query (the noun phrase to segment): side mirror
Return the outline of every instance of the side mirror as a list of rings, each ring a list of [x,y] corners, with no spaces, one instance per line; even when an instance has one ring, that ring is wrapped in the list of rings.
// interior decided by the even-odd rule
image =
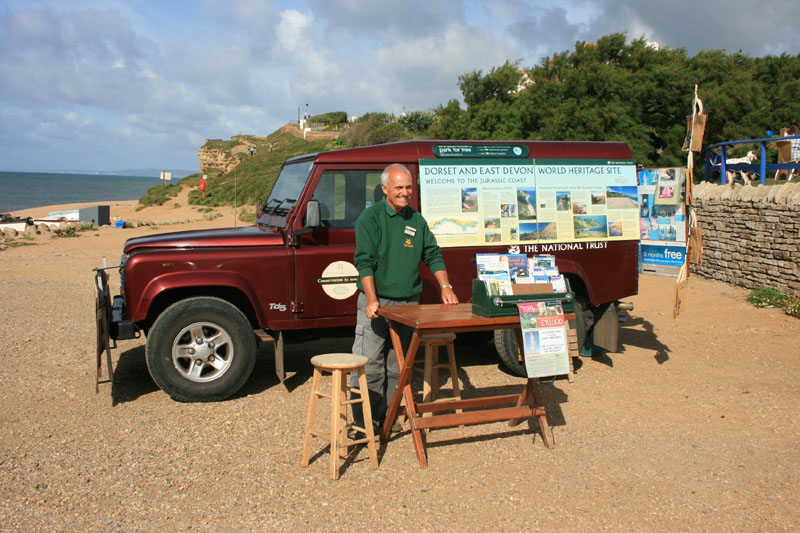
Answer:
[[[321,226],[320,215],[320,205],[318,200],[313,199],[308,201],[306,208],[306,212],[304,222],[304,228],[301,230],[293,232],[291,236],[291,246],[298,247],[300,244],[300,236],[312,233],[314,229]]]
[[[304,225],[305,228],[315,228],[321,226],[320,209],[320,205],[318,200],[311,199],[307,202],[305,218]]]

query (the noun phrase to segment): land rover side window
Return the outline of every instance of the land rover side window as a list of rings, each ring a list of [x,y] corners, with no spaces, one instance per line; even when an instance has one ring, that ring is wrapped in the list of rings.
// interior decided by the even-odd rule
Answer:
[[[343,229],[352,228],[355,221],[364,209],[374,203],[376,183],[380,192],[380,170],[329,170],[323,172],[313,196],[320,204],[320,215],[323,227]]]

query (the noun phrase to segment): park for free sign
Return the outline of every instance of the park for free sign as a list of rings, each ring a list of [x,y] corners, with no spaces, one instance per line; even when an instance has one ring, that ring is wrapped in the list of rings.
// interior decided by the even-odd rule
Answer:
[[[456,157],[420,160],[421,210],[441,247],[508,245],[563,242],[637,240],[639,236],[638,197],[635,166],[632,160],[616,161],[588,159],[529,159],[512,151],[513,157]]]

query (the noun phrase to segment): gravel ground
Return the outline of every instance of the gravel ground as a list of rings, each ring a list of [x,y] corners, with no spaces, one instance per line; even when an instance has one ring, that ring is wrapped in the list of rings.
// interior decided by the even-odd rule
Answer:
[[[543,529],[563,531],[628,530],[632,531],[703,530],[796,531],[800,525],[800,428],[796,414],[799,399],[798,321],[774,309],[757,310],[745,302],[746,291],[702,278],[691,278],[682,314],[674,320],[671,313],[672,278],[642,276],[634,310],[622,330],[623,352],[577,362],[575,381],[558,380],[539,385],[553,426],[554,448],[544,449],[535,423],[509,428],[501,423],[433,431],[428,438],[428,469],[418,467],[408,430],[394,437],[380,453],[380,468],[370,469],[365,448],[347,461],[337,482],[329,480],[328,456],[317,439],[309,468],[299,466],[313,354],[350,349],[350,339],[331,339],[290,346],[287,351],[288,382],[281,387],[274,374],[271,348],[262,344],[255,373],[236,398],[216,404],[180,404],[158,390],[146,371],[143,340],[123,341],[114,355],[115,380],[94,393],[92,268],[105,256],[115,263],[125,238],[154,231],[150,228],[120,230],[107,227],[72,238],[38,237],[35,245],[0,250],[0,398],[6,407],[0,414],[0,528],[5,531],[62,530],[368,530]],[[503,371],[488,344],[457,349],[465,396],[520,391],[523,381]],[[220,224],[201,221],[162,229],[177,230]]]

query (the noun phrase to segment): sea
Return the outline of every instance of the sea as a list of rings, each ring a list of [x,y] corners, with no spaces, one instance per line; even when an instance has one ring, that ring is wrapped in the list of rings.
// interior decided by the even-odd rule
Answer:
[[[0,213],[8,213],[20,210],[50,205],[74,203],[112,201],[135,200],[146,196],[149,188],[161,184],[161,180],[157,177],[126,176],[112,175],[21,172],[0,172]]]

